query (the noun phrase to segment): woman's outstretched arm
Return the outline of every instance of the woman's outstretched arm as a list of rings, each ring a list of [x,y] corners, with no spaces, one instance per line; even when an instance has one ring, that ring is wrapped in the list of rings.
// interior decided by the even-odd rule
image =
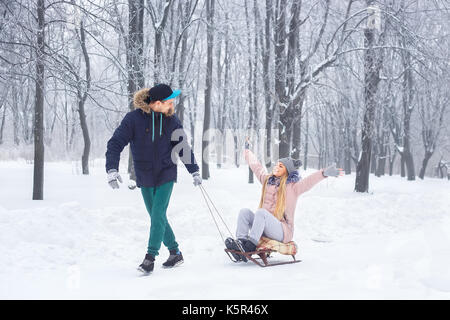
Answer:
[[[262,185],[268,175],[268,174],[264,166],[258,161],[256,157],[249,149],[245,149],[244,152],[244,157],[247,163],[254,174],[260,182]]]
[[[339,168],[336,168],[336,163],[326,168],[318,171],[301,180],[294,185],[294,189],[297,195],[298,196],[305,192],[309,191],[315,185],[329,176],[338,177],[343,175],[343,169]]]
[[[301,194],[308,191],[318,183],[326,178],[323,174],[323,169],[320,170],[299,181],[294,184],[294,190],[298,198]]]

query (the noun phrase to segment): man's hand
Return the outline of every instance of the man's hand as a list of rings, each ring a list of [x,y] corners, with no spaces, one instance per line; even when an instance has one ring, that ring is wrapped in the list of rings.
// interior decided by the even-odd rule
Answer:
[[[323,170],[323,176],[327,177],[331,176],[334,177],[338,177],[343,175],[343,169],[341,168],[336,168],[336,163],[333,163],[332,165],[328,167]]]
[[[119,187],[118,180],[121,184],[122,183],[122,179],[117,170],[115,169],[111,169],[107,172],[108,176],[107,175],[108,184],[114,189],[118,189]]]
[[[192,174],[193,178],[193,182],[194,186],[197,186],[202,184],[202,179],[199,173],[200,172],[195,172]]]

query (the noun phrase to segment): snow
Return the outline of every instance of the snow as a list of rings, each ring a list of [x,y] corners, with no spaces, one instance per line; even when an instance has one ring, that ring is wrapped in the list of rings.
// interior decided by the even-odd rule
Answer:
[[[448,181],[428,178],[422,181],[407,181],[398,177],[370,177],[371,193],[362,194],[353,192],[355,175],[327,179],[299,198],[296,214],[294,239],[299,246],[298,256],[302,263],[264,268],[249,263],[233,264],[223,251],[222,241],[198,189],[194,188],[190,177],[183,166],[179,166],[179,183],[175,184],[168,215],[186,262],[175,269],[162,269],[161,264],[169,254],[162,246],[153,274],[143,278],[136,269],[144,257],[148,238],[149,220],[139,189],[129,190],[125,167],[120,169],[124,182],[119,190],[111,190],[107,184],[102,161],[98,160],[91,165],[91,175],[85,176],[75,174],[70,163],[45,163],[44,201],[32,201],[32,165],[22,162],[0,162],[0,299],[270,299],[450,299],[450,202]],[[215,169],[211,166],[212,179],[203,183],[231,230],[235,231],[237,214],[242,207],[255,208],[259,202],[260,184],[246,184],[248,176],[248,167]],[[290,259],[279,255],[274,260]],[[306,176],[315,170],[309,170],[301,175]]]

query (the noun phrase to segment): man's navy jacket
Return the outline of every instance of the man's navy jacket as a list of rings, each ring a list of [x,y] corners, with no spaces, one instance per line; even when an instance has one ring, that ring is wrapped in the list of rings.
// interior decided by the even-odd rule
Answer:
[[[172,160],[171,156],[172,150],[177,144],[186,139],[183,143],[185,151],[189,151],[191,156],[187,161],[183,160],[182,151],[178,153],[186,168],[191,174],[199,170],[193,152],[189,147],[179,118],[175,115],[168,117],[160,113],[154,112],[146,113],[141,108],[127,113],[107,144],[106,159],[106,171],[119,168],[120,154],[124,147],[130,143],[133,160],[136,176],[136,183],[137,187],[155,187],[171,181],[176,181],[177,177],[177,165]],[[177,129],[181,129],[176,132],[175,137],[181,137],[171,142],[172,133]],[[183,133],[182,137],[179,132]]]

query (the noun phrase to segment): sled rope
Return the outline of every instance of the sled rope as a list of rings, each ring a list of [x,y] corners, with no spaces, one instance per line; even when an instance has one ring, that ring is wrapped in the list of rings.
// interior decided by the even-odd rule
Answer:
[[[223,224],[226,228],[232,239],[235,240],[232,233],[225,222],[222,216],[214,204],[209,195],[205,189],[202,185],[199,185],[202,195],[207,205],[209,211],[212,217],[218,231],[221,237],[223,242],[225,242],[224,236],[220,230],[219,226],[215,217],[214,216],[213,208],[218,216],[221,220]],[[244,251],[239,242],[235,241],[239,248],[241,252],[245,252]]]
[[[200,184],[200,189],[204,199],[207,205],[209,211],[212,217],[218,231],[223,241],[225,241],[221,231],[217,223],[216,218],[215,218],[212,210],[204,192],[204,190]]]
[[[201,188],[211,204],[215,210],[217,214],[228,231],[232,238],[234,236],[228,227],[224,220],[220,214],[218,210],[214,204],[214,203],[211,199],[209,195],[203,187],[203,186],[200,185]]]

